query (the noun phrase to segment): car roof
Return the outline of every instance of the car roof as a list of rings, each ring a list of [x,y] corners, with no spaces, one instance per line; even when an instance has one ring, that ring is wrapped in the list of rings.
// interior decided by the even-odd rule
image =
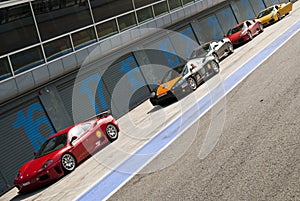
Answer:
[[[245,21],[239,23],[231,27],[230,29],[234,28],[239,26],[249,20],[245,20]]]
[[[96,119],[92,120],[81,122],[77,124],[75,124],[64,129],[59,131],[56,133],[50,136],[48,139],[54,138],[55,137],[69,132],[69,130],[70,130],[74,127],[81,124],[87,123],[91,123],[95,121],[95,120]]]

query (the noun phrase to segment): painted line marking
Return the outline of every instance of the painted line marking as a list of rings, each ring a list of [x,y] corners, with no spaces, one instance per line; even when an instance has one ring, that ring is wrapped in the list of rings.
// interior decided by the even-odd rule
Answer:
[[[170,144],[175,140],[186,130],[209,110],[220,100],[223,98],[242,81],[249,75],[277,50],[299,31],[300,27],[300,20],[282,34],[275,40],[245,63],[209,93],[208,93],[181,116],[172,122],[155,136],[146,144],[139,149],[131,156],[123,162],[114,170],[107,174],[104,178],[99,181],[87,191],[85,192],[77,198],[78,201],[87,200],[106,200],[111,196],[132,178],[138,172],[148,164]],[[221,88],[224,93],[219,93]],[[213,96],[215,100],[211,100]],[[193,122],[189,120],[193,118]]]

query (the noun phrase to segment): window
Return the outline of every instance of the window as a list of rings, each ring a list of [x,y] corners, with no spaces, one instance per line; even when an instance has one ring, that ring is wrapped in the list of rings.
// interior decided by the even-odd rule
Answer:
[[[155,16],[158,16],[168,12],[168,9],[167,2],[163,2],[156,4],[152,7],[154,7],[154,10]]]
[[[98,0],[90,0],[93,14],[96,23],[106,19],[116,16],[129,11],[133,10],[132,0],[112,0],[108,1]]]
[[[91,123],[83,123],[85,124],[81,124],[82,129],[85,131],[86,131],[91,127]]]
[[[135,6],[135,8],[139,8],[145,6],[156,2],[160,0],[134,0]]]
[[[72,51],[71,43],[70,40],[69,36],[65,36],[65,37],[57,39],[57,40],[52,41],[45,44],[44,43],[44,48],[47,59],[49,61],[59,57]]]
[[[194,2],[194,0],[183,0],[183,5],[184,5]]]
[[[26,50],[23,51],[10,56],[13,69],[15,73],[16,74],[22,72],[39,65],[43,63],[44,63],[43,55],[42,54],[41,48],[42,47],[39,46]]]
[[[72,38],[75,49],[78,49],[88,45],[96,41],[96,35],[95,37],[94,27],[92,27],[72,34]]]
[[[74,1],[68,0],[61,1],[57,0],[50,0],[46,1],[42,0],[37,0],[32,2],[32,3],[42,40],[46,40],[60,35],[83,27],[92,24],[92,20],[87,0]]]
[[[29,3],[25,3],[14,6],[3,8],[0,9],[0,55],[6,54],[17,50],[34,44],[39,42],[36,29],[34,23],[31,10],[30,9]]]
[[[182,6],[181,4],[181,0],[168,0],[169,4],[170,10],[173,10]]]
[[[0,80],[6,79],[7,78],[11,76],[12,75],[9,65],[7,57],[3,58],[1,58],[0,61]]]
[[[123,16],[119,17],[118,20],[120,30],[128,29],[129,28],[135,25],[136,25],[136,21],[134,13],[130,13],[130,14]]]
[[[153,19],[153,15],[151,7],[148,7],[137,11],[137,14],[139,23],[146,21],[146,20]]]
[[[98,35],[99,38],[103,38],[109,36],[118,32],[117,25],[116,26],[116,22],[115,20],[111,20],[106,22],[105,22],[98,25],[96,27]]]

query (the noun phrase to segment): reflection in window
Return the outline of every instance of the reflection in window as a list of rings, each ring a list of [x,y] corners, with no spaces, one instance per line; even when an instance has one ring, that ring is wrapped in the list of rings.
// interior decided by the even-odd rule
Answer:
[[[3,8],[0,9],[0,55],[6,54],[31,45],[35,44],[39,41],[30,8],[29,3],[25,3],[14,6]]]
[[[188,4],[194,2],[194,0],[183,0],[182,3],[183,1],[183,5]]]
[[[78,49],[88,45],[96,41],[96,36],[94,31],[94,27],[92,27],[72,34],[72,38],[75,49]]]
[[[118,32],[117,25],[116,26],[116,22],[115,20],[111,20],[106,22],[105,22],[96,26],[97,31],[98,35],[99,38],[103,38],[114,34]]]
[[[152,7],[154,7],[154,10],[155,16],[158,16],[168,12],[168,9],[167,2],[163,2],[156,4]]]
[[[29,69],[37,66],[43,63],[44,63],[43,55],[42,54],[41,48],[42,47],[39,46],[26,50],[23,51],[10,56],[11,61],[13,69],[15,73],[16,74],[25,71]]]
[[[42,39],[42,40],[46,40],[60,35],[83,27],[92,24],[92,20],[87,0],[60,0],[62,1],[56,0],[37,0],[32,2],[33,7],[36,17],[38,23],[39,29]]]
[[[134,13],[130,13],[130,14],[123,16],[119,17],[118,20],[120,30],[128,29],[129,28],[135,25],[136,25],[136,21]]]
[[[135,6],[135,8],[139,8],[156,2],[159,0],[134,0]]]
[[[146,21],[146,20],[153,19],[153,15],[151,7],[148,7],[137,11],[137,14],[139,23]]]
[[[0,80],[6,79],[7,78],[11,76],[12,75],[9,65],[7,57],[3,58],[1,58],[0,61]]]
[[[94,18],[96,23],[101,21],[127,12],[133,10],[132,0],[112,0],[108,1],[98,0],[90,0]]]
[[[170,10],[173,10],[177,8],[181,7],[181,0],[168,0],[169,4]]]
[[[47,59],[49,61],[59,57],[72,51],[71,43],[70,40],[69,36],[65,36],[65,37],[57,39],[57,40],[52,41],[45,44],[44,43],[44,48]]]

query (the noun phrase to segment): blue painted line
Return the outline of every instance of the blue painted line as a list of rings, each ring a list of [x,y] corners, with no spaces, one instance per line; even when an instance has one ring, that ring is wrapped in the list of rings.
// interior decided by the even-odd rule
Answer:
[[[208,94],[207,94],[187,111],[164,129],[131,156],[114,170],[108,174],[100,181],[90,189],[78,198],[78,201],[95,200],[101,200],[105,199],[121,185],[129,179],[136,172],[171,142],[179,136],[194,120],[198,119],[209,109],[229,92],[233,89],[234,86],[247,76],[255,69],[256,69],[263,60],[268,57],[290,38],[290,36],[300,29],[300,21],[299,21],[279,37],[242,66]]]

